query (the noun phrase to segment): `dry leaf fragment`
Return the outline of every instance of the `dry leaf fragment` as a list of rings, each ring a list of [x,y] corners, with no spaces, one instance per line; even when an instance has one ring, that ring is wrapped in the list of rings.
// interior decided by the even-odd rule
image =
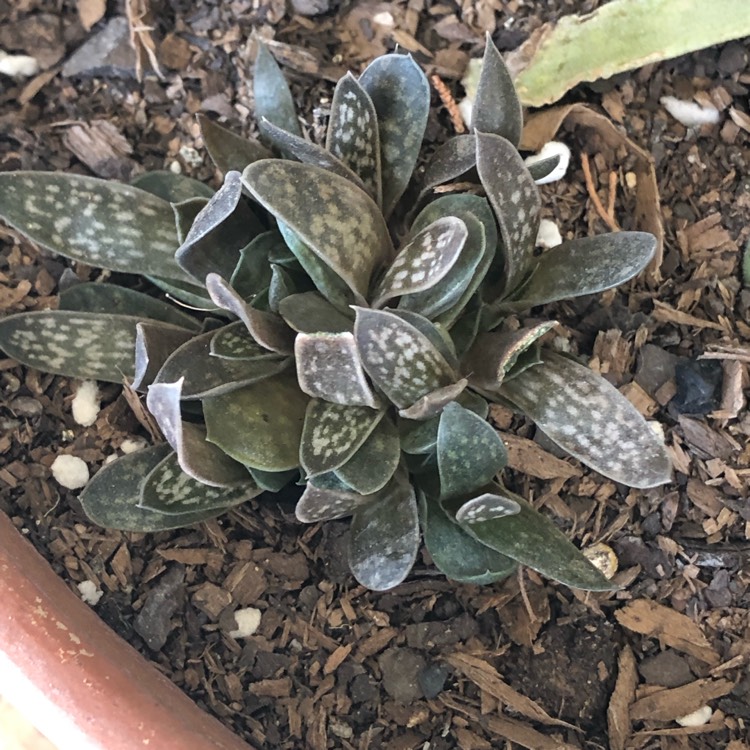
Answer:
[[[620,653],[618,660],[618,674],[614,690],[611,696],[607,711],[607,721],[610,745],[611,750],[625,750],[626,743],[631,733],[631,728],[629,708],[634,699],[636,686],[638,682],[635,657],[629,646],[625,646]]]

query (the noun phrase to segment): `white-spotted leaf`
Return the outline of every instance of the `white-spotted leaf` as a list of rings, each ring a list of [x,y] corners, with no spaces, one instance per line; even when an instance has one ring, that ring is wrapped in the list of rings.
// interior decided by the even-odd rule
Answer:
[[[272,157],[272,153],[256,141],[244,138],[214,122],[204,115],[198,114],[198,120],[200,125],[202,137],[211,159],[219,170],[224,173],[234,170],[241,172],[246,166],[255,161]]]
[[[279,312],[290,327],[299,333],[338,333],[349,332],[353,330],[354,320],[338,310],[319,293],[314,291],[291,295],[283,299],[279,305]]]
[[[379,491],[388,483],[398,467],[400,456],[400,447],[398,431],[391,419],[386,416],[378,424],[363,444],[350,459],[336,470],[336,475],[351,488],[364,495],[371,494]]]
[[[421,398],[414,404],[408,408],[399,410],[399,416],[405,419],[423,421],[430,419],[441,412],[446,405],[456,399],[464,390],[468,384],[468,380],[464,378],[454,383],[431,392]]]
[[[492,520],[520,513],[520,507],[516,501],[508,497],[491,492],[485,492],[461,505],[456,514],[456,521],[460,524],[468,525]]]
[[[135,359],[134,375],[131,386],[135,391],[143,390],[152,383],[168,358],[181,346],[194,337],[196,333],[163,325],[150,321],[144,321],[136,324]]]
[[[253,89],[256,119],[258,123],[263,118],[291,133],[301,137],[302,133],[297,117],[293,97],[285,77],[278,64],[265,44],[259,41],[253,74]]]
[[[360,506],[371,502],[376,498],[354,492],[347,488],[340,482],[337,486],[327,483],[323,486],[316,486],[317,479],[308,481],[304,491],[297,504],[295,510],[296,518],[303,523],[314,523],[336,519],[349,516]]]
[[[474,167],[476,160],[476,138],[472,135],[460,135],[449,139],[435,150],[426,168],[422,183],[422,188],[424,192],[450,181],[464,174]]]
[[[209,349],[211,356],[215,357],[238,360],[243,359],[261,359],[278,357],[275,353],[258,345],[249,333],[243,321],[236,321],[219,329],[210,340]]]

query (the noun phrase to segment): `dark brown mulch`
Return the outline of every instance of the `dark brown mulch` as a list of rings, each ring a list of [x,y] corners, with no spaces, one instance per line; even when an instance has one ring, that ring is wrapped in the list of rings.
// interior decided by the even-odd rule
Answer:
[[[48,467],[61,451],[82,457],[93,471],[127,439],[146,435],[116,387],[102,388],[104,408],[92,428],[76,426],[69,409],[76,384],[0,360],[0,507],[9,513],[72,586],[88,579],[104,592],[95,609],[111,626],[159,665],[188,694],[258,748],[462,748],[745,748],[750,714],[750,591],[750,510],[748,495],[750,418],[745,410],[750,294],[740,283],[741,250],[750,234],[749,135],[727,115],[730,107],[746,110],[750,74],[746,43],[730,43],[570,93],[565,101],[584,101],[605,112],[655,159],[666,234],[661,281],[639,280],[630,287],[555,308],[571,345],[665,428],[676,466],[675,483],[646,493],[616,486],[569,460],[556,462],[532,430],[500,409],[493,414],[502,431],[515,430],[512,466],[504,479],[548,512],[581,547],[605,541],[618,557],[623,591],[585,596],[530,573],[483,589],[446,582],[423,557],[406,583],[391,592],[375,594],[356,586],[345,563],[346,523],[300,527],[289,498],[261,498],[217,521],[174,533],[144,535],[109,532],[87,523],[74,495],[53,482]],[[164,76],[135,81],[126,45],[94,75],[65,76],[59,66],[125,9],[118,4],[87,33],[77,12],[95,3],[0,0],[0,49],[40,56],[41,75],[21,82],[0,80],[0,169],[58,169],[125,179],[144,169],[178,167],[200,179],[215,180],[192,115],[205,110],[250,133],[252,31],[277,42],[272,51],[285,63],[314,138],[320,136],[335,77],[399,43],[451,87],[489,29],[502,49],[514,49],[537,25],[565,13],[592,10],[598,2],[329,3],[325,0],[292,0],[297,13],[287,14],[285,2],[152,2],[156,58]],[[616,176],[615,218],[625,228],[632,226],[632,166],[625,152],[608,149],[584,130],[560,134],[573,148],[574,162],[565,180],[544,189],[546,211],[569,237],[607,230],[588,196],[579,155],[586,152],[604,205],[612,171]],[[0,311],[49,307],[68,267],[0,226]],[[670,119],[658,102],[662,95],[708,97],[722,108],[721,124],[695,132]],[[260,629],[251,637],[235,640],[233,611],[247,606],[262,610]],[[714,711],[707,725],[684,729],[673,720],[706,703]],[[433,142],[447,137],[451,120],[437,108],[427,135]],[[389,30],[370,21],[375,12],[391,12],[395,25]],[[78,265],[72,270],[79,279],[98,279],[101,272]]]

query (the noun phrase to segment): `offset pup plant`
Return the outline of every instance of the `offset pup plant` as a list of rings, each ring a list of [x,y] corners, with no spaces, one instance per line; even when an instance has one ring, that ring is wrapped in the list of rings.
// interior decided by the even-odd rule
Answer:
[[[86,264],[143,276],[184,307],[108,283],[82,283],[61,293],[59,309],[11,315],[0,322],[0,349],[32,367],[71,377],[127,383],[142,394],[166,441],[102,467],[80,496],[84,510],[95,523],[124,530],[165,530],[211,518],[265,491],[275,492],[291,482],[305,485],[295,511],[303,523],[352,516],[350,564],[357,581],[376,590],[389,589],[405,579],[416,559],[421,531],[432,559],[445,576],[458,581],[486,584],[511,574],[518,562],[573,587],[596,590],[612,586],[549,519],[497,481],[507,459],[504,444],[487,420],[489,402],[501,403],[529,416],[560,447],[612,480],[641,489],[669,481],[670,467],[662,442],[630,403],[605,380],[575,360],[545,347],[542,340],[556,321],[518,328],[514,315],[537,305],[609,289],[635,276],[651,259],[656,240],[646,233],[624,232],[570,241],[538,257],[533,253],[541,203],[535,182],[555,166],[550,160],[527,169],[517,150],[522,126],[521,108],[499,52],[488,42],[474,112],[474,134],[452,138],[433,155],[414,198],[403,200],[418,161],[431,97],[425,75],[408,55],[390,54],[375,60],[358,79],[348,74],[335,87],[325,147],[303,138],[288,86],[270,53],[261,46],[255,69],[255,103],[262,143],[237,137],[206,118],[200,118],[205,147],[226,179],[217,192],[192,179],[163,172],[145,174],[129,185],[70,174],[17,172],[0,175],[0,217],[41,246]]]

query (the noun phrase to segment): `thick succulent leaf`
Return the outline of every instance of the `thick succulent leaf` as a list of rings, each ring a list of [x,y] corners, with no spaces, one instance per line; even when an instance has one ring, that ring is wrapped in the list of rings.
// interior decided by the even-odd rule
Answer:
[[[199,197],[210,199],[215,191],[208,185],[186,175],[174,173],[168,170],[155,170],[138,175],[130,181],[131,185],[172,203],[178,203],[192,198]]]
[[[256,121],[260,122],[262,118],[291,133],[301,137],[302,133],[297,117],[293,98],[288,84],[279,66],[265,44],[259,43],[254,69],[253,88],[255,107]]]
[[[306,292],[299,294],[295,294],[285,298],[279,303],[279,312],[290,327],[299,333],[333,333],[352,332],[354,321],[341,312],[317,292]]]
[[[210,341],[209,349],[211,356],[222,358],[239,360],[244,359],[256,359],[277,358],[276,354],[259,346],[250,335],[243,321],[236,321],[217,330]]]
[[[398,296],[417,293],[432,288],[446,276],[456,262],[468,238],[468,229],[463,220],[452,215],[437,220],[418,233],[398,254],[375,289],[372,307],[382,307],[386,301]]]
[[[519,354],[516,360],[513,364],[509,372],[505,375],[505,380],[508,381],[521,375],[528,369],[542,363],[541,353],[542,349],[539,341],[536,342]]]
[[[409,55],[389,54],[375,59],[360,76],[359,83],[372,100],[377,117],[380,146],[383,214],[389,216],[408,184],[416,164],[425,130],[430,107],[430,91],[428,82],[423,72]]]
[[[199,114],[198,119],[203,140],[210,157],[217,168],[223,173],[235,170],[240,172],[249,164],[261,159],[269,158],[273,155],[257,141],[244,138],[214,122],[204,115]]]
[[[380,143],[376,113],[372,100],[356,79],[349,72],[338,81],[331,105],[331,112],[327,132],[326,149],[339,159],[361,178],[369,195],[375,200],[378,205],[382,205],[382,195],[380,153]]]
[[[391,419],[386,416],[378,424],[363,444],[350,459],[336,470],[336,475],[354,490],[364,495],[371,494],[379,491],[388,483],[398,467],[401,452],[398,431]]]
[[[377,408],[378,402],[365,376],[353,334],[349,332],[335,333],[298,334],[295,341],[295,358],[299,387],[306,393],[314,398],[319,398],[336,404]]]
[[[520,144],[523,121],[522,107],[516,92],[512,79],[500,53],[492,42],[489,32],[486,37],[486,43],[481,72],[472,112],[472,128],[481,133],[492,133],[503,137],[516,147]]]
[[[229,487],[249,483],[249,476],[244,466],[230,458],[215,445],[206,440],[206,430],[200,425],[183,421],[181,413],[181,392],[184,378],[172,383],[153,384],[149,387],[146,402],[149,411],[155,419],[165,438],[176,453],[182,471],[197,482],[215,487]]]
[[[617,286],[632,278],[645,268],[653,256],[657,245],[657,239],[650,233],[626,231],[599,235],[565,242],[535,260],[538,264],[520,295],[520,299],[508,303],[515,309],[524,309],[541,304],[600,292]]]
[[[437,456],[442,498],[448,498],[460,496],[470,493],[490,482],[507,463],[507,450],[495,429],[486,420],[455,402],[445,406],[440,417],[437,441]]]
[[[481,328],[483,306],[478,296],[473,296],[468,302],[462,313],[451,327],[450,334],[456,351],[459,358],[463,358],[472,346]]]
[[[239,259],[230,279],[230,284],[244,300],[252,299],[268,288],[271,278],[270,254],[281,245],[285,247],[285,243],[278,233],[274,231],[269,231],[260,234],[240,250]]]
[[[308,397],[299,390],[293,373],[285,373],[203,401],[204,417],[208,432],[208,439],[216,444],[227,454],[247,467],[272,472],[288,471],[299,466],[299,449]]]
[[[598,591],[612,590],[616,588],[567,538],[548,517],[538,512],[522,498],[497,486],[495,493],[517,503],[520,507],[519,513],[487,521],[462,524],[463,528],[480,542],[552,579],[574,588]]]
[[[462,504],[456,513],[456,522],[460,524],[473,524],[493,520],[520,513],[521,508],[516,501],[511,498],[492,492],[485,492]]]
[[[297,468],[288,471],[276,472],[269,472],[256,469],[248,468],[248,470],[258,487],[265,491],[276,493],[293,481],[298,480],[300,472]]]
[[[539,223],[540,196],[533,179],[513,144],[501,136],[477,133],[477,164],[479,175],[499,225],[505,256],[505,289],[510,292],[525,276],[533,261],[534,246]]]
[[[354,335],[364,368],[374,382],[398,408],[407,408],[427,393],[455,382],[456,378],[454,371],[440,352],[416,327],[388,311],[357,308]]]
[[[192,310],[216,312],[217,309],[206,292],[204,286],[198,286],[193,283],[179,281],[152,276],[145,277],[157,287],[166,293],[168,297]]]
[[[552,173],[557,167],[560,161],[560,156],[558,154],[553,155],[527,165],[530,173],[536,184],[544,184],[542,181]]]
[[[181,202],[172,204],[177,235],[178,240],[178,244],[182,244],[187,236],[193,223],[200,212],[208,203],[210,200],[202,197],[192,197]],[[194,278],[191,283],[196,283]]]
[[[263,348],[281,354],[291,354],[293,350],[294,333],[286,324],[281,317],[276,314],[256,309],[244,301],[228,282],[216,274],[209,274],[206,278],[206,288],[213,302],[220,308],[231,312],[235,315],[244,323],[253,339]]]
[[[472,348],[462,362],[463,371],[467,374],[472,385],[486,391],[493,391],[500,387],[506,376],[512,369],[518,360],[519,356],[556,325],[558,321],[549,321],[513,331],[484,333],[478,337]]]
[[[150,321],[137,323],[136,328],[135,353],[135,364],[132,388],[136,390],[143,390],[153,382],[161,368],[174,351],[194,337],[195,333],[181,329],[163,325]]]
[[[424,396],[408,408],[399,410],[399,416],[405,419],[422,421],[430,419],[441,412],[446,405],[456,399],[464,390],[468,384],[468,379],[461,379],[455,383],[436,390]]]
[[[417,505],[414,490],[408,480],[397,475],[378,499],[356,509],[353,514],[349,550],[349,561],[352,572],[359,583],[372,590],[379,591],[390,589],[402,582],[413,566],[419,548],[419,529]]]
[[[215,334],[214,329],[192,339],[174,352],[165,363],[155,379],[155,383],[170,383],[184,377],[182,399],[192,400],[226,393],[273,376],[281,372],[291,364],[290,358],[278,356],[259,359],[246,360],[212,357],[210,353],[210,343]]]
[[[327,481],[324,486],[317,486],[318,478],[308,482],[303,493],[298,502],[295,509],[296,518],[302,523],[313,523],[332,520],[352,515],[357,508],[365,504],[373,502],[376,498],[354,492],[346,488],[343,483],[337,482],[333,487]]]
[[[425,171],[422,184],[425,192],[429,190],[452,180],[466,173],[474,167],[476,160],[476,138],[472,135],[459,135],[450,139],[437,148],[430,160]]]
[[[271,312],[278,314],[281,301],[287,297],[297,292],[295,281],[289,273],[281,266],[274,264],[271,265],[272,273],[268,291],[269,307]]]
[[[33,368],[52,373],[82,379],[91,379],[121,383],[124,377],[133,378],[136,331],[136,324],[144,319],[132,316],[50,310],[12,315],[0,320],[0,348],[9,356]]]
[[[88,312],[97,312],[109,314],[128,315],[164,322],[176,326],[195,331],[201,327],[199,321],[170,304],[138,291],[113,284],[93,282],[76,284],[60,293],[58,309],[62,310]]]
[[[318,399],[312,399],[307,406],[299,454],[300,462],[308,477],[312,477],[336,470],[350,459],[363,444],[383,417],[385,412],[362,406],[347,406],[332,403]]]
[[[181,515],[188,513],[211,511],[223,512],[260,494],[262,490],[253,482],[248,472],[244,472],[244,483],[224,486],[208,486],[185,473],[176,454],[172,453],[159,463],[147,476],[142,487],[140,507],[155,511],[170,516]]]
[[[367,192],[367,188],[359,176],[337,157],[323,147],[296,135],[290,133],[266,120],[261,120],[259,126],[264,139],[281,152],[284,158],[295,159],[301,162],[319,167],[338,175],[353,183],[362,190]]]
[[[671,481],[671,463],[662,441],[630,402],[602,377],[588,368],[554,352],[544,352],[542,364],[524,371],[524,376],[507,381],[499,392],[535,421],[538,427],[559,446],[597,471],[615,481],[637,488],[653,487]]]
[[[393,252],[387,226],[378,207],[368,195],[344,178],[311,165],[279,160],[264,160],[251,165],[243,172],[243,181],[250,192],[264,207],[286,225],[343,280],[362,302],[365,298],[373,271],[387,258],[391,257]]]
[[[394,309],[388,311],[413,326],[425,336],[430,342],[440,353],[454,370],[458,368],[458,360],[450,334],[440,325],[433,322],[421,314],[407,310]]]
[[[65,257],[99,267],[131,274],[152,275],[185,280],[190,279],[176,263],[174,257],[177,241],[171,204],[148,192],[125,184],[74,174],[20,171],[0,173],[0,218],[38,244]]]
[[[477,541],[453,521],[437,500],[419,492],[420,517],[425,544],[435,565],[447,578],[460,582],[478,585],[487,584],[503,579],[515,571],[517,565],[515,561]]]
[[[178,514],[168,515],[139,507],[143,479],[155,469],[172,451],[167,444],[162,444],[126,455],[102,467],[86,486],[79,497],[83,510],[90,520],[103,527],[125,531],[154,532],[178,528],[212,518],[222,513],[221,509],[195,510]]]

